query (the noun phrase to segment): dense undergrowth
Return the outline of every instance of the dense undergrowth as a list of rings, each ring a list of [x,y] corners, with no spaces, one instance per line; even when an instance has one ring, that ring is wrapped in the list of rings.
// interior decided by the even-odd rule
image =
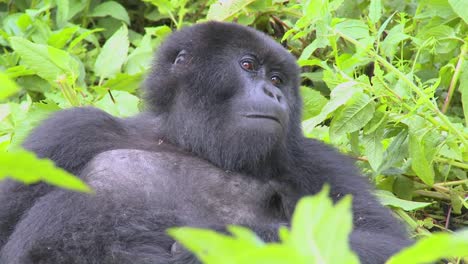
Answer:
[[[50,162],[35,159],[31,154],[20,151],[18,147],[31,128],[54,111],[75,106],[94,105],[114,115],[123,117],[132,115],[143,109],[137,93],[140,83],[150,65],[153,52],[171,31],[197,22],[211,19],[236,22],[254,27],[267,33],[281,42],[297,57],[302,69],[302,93],[305,105],[303,126],[305,134],[332,144],[353,157],[378,190],[377,194],[383,203],[391,207],[405,221],[415,236],[427,236],[433,231],[451,231],[468,226],[468,128],[468,13],[464,12],[468,1],[444,0],[409,1],[255,1],[251,0],[225,1],[149,0],[145,1],[33,0],[0,1],[0,83],[0,129],[0,178],[9,176],[28,183],[42,180],[67,188],[87,190],[82,183],[52,166]]]

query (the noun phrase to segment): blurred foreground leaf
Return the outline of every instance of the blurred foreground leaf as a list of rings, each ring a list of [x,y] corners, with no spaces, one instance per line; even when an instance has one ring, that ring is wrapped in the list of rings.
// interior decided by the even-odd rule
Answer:
[[[53,162],[47,159],[38,159],[33,153],[23,150],[10,152],[0,152],[0,179],[7,177],[29,184],[37,183],[42,180],[53,185],[72,190],[84,192],[91,192],[90,188],[78,178],[58,167],[54,166]]]

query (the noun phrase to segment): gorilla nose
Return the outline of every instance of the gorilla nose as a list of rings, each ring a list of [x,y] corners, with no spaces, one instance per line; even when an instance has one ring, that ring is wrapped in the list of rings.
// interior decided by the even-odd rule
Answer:
[[[263,91],[267,96],[272,98],[276,100],[277,102],[281,103],[282,99],[282,96],[272,88],[266,85],[264,86],[263,87]]]

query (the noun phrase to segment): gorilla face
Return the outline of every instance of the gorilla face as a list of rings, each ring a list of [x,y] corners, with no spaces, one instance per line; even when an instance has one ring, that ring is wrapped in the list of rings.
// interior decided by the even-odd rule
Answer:
[[[299,111],[301,104],[298,94],[298,68],[292,55],[272,39],[251,29],[227,23],[207,23],[182,30],[171,35],[159,50],[155,67],[147,81],[147,99],[152,110],[163,116],[165,133],[168,140],[202,157],[227,170],[243,171],[258,167],[267,160],[272,161],[272,156],[279,155],[288,143],[288,133],[299,133]]]

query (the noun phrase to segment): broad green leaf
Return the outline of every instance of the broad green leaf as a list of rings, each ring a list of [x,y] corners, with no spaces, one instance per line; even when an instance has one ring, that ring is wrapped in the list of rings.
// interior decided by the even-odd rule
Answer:
[[[194,253],[204,263],[210,264],[213,263],[237,263],[233,258],[238,258],[239,255],[248,253],[249,247],[254,246],[255,249],[262,245],[253,245],[250,243],[244,243],[228,235],[220,234],[210,230],[205,230],[187,227],[183,227],[181,228],[172,228],[168,230],[168,234],[180,242],[188,249]],[[234,254],[236,252],[239,254]]]
[[[352,38],[357,40],[364,39],[368,37],[369,37],[369,30],[367,25],[362,21],[360,20],[348,19],[344,21],[337,24],[336,24],[335,28],[342,33]]]
[[[0,72],[0,100],[1,100],[5,99],[19,91],[20,88],[18,86],[14,81],[10,79],[8,75],[3,72]]]
[[[327,44],[319,40],[321,39],[316,39],[310,43],[307,47],[303,49],[301,54],[299,58],[298,57],[298,61],[303,61],[309,59],[313,52],[317,49],[326,47]]]
[[[468,257],[468,231],[467,229],[460,231],[453,234],[443,233],[439,233],[422,239],[412,246],[403,250],[390,258],[387,262],[387,264],[409,264],[407,263],[415,264],[432,263],[443,258]]]
[[[68,0],[56,0],[57,8],[56,18],[56,22],[59,27],[63,27],[66,23],[70,17],[69,14],[69,9],[70,9],[69,5],[70,1]]]
[[[0,152],[0,174],[0,178],[8,177],[29,184],[36,183],[41,180],[54,185],[64,188],[78,191],[87,192],[91,191],[87,185],[78,178],[70,174],[61,168],[55,167],[52,161],[45,159],[39,159],[32,153],[22,150],[23,151],[7,152]]]
[[[112,115],[122,117],[127,117],[132,116],[140,112],[138,106],[139,102],[140,102],[139,98],[129,93],[121,91],[111,91],[113,99],[114,97],[115,103],[109,94],[105,96],[94,104],[97,108],[98,107]]]
[[[318,263],[359,263],[357,256],[351,252],[348,241],[348,237],[352,229],[351,197],[347,196],[342,199],[334,206],[329,196],[329,188],[325,187],[320,193],[312,197],[306,197],[301,199],[296,206],[291,222],[291,230],[289,240],[284,242],[297,250],[303,255],[311,257]]]
[[[152,41],[152,37],[158,32],[166,30],[171,30],[164,27],[159,27],[155,28],[145,28],[146,33],[141,40],[137,48],[132,51],[129,55],[125,65],[125,73],[132,75],[139,74],[146,72],[150,68],[153,57],[153,51],[154,45]]]
[[[300,92],[303,99],[304,104],[304,108],[303,119],[305,120],[313,117],[319,114],[328,101],[321,93],[308,87],[302,86],[300,88]]]
[[[18,77],[26,76],[30,75],[34,75],[34,71],[28,69],[23,65],[17,65],[19,66],[14,66],[7,69],[4,73],[9,77],[12,79],[14,79]]]
[[[256,0],[218,0],[210,6],[209,11],[208,9],[207,19],[210,20],[224,21],[228,19],[237,14],[244,8]]]
[[[128,33],[127,27],[123,24],[122,27],[113,34],[111,38],[108,39],[102,48],[96,60],[94,67],[94,72],[102,78],[107,78],[112,77],[119,73],[123,64],[126,60],[129,46]]]
[[[424,119],[415,115],[401,121],[409,126],[409,152],[411,160],[411,167],[413,170],[422,181],[430,186],[434,184],[434,177],[435,177],[433,165],[433,159],[443,138],[430,126],[427,123]]]
[[[55,84],[58,79],[65,76],[73,81],[79,76],[79,64],[70,54],[65,51],[49,46],[33,43],[25,39],[18,37],[11,37],[10,41],[13,48],[21,57],[21,63],[33,71],[42,78],[53,84]]]
[[[103,85],[104,87],[109,89],[112,91],[123,91],[131,93],[134,93],[139,87],[142,80],[143,73],[142,75],[142,73],[134,75],[131,75],[118,73],[114,78],[110,79]]]
[[[359,87],[356,82],[352,81],[344,83],[339,85],[332,90],[330,95],[330,99],[326,105],[322,109],[319,115],[316,116],[303,122],[303,127],[306,133],[311,133],[314,127],[325,120],[328,116],[331,113],[344,104],[356,93],[362,91],[362,88]]]
[[[312,197],[305,197],[299,201],[292,218],[291,232],[285,227],[280,229],[281,243],[266,244],[262,241],[252,232],[245,228],[236,226],[229,226],[228,230],[232,233],[232,237],[209,230],[204,230],[187,227],[169,229],[168,233],[197,256],[204,264],[217,264],[221,263],[234,264],[282,264],[286,263],[297,264],[316,264],[320,263],[337,264],[345,263],[350,264],[358,263],[358,257],[350,250],[348,239],[352,226],[351,199],[347,196],[334,205],[329,197],[329,188],[325,187],[320,193]]]
[[[148,2],[157,7],[159,12],[162,14],[167,15],[165,14],[170,14],[174,11],[175,7],[175,6],[171,4],[171,1],[167,0],[144,0],[142,1]]]
[[[97,29],[89,30],[84,30],[84,32],[82,33],[76,38],[70,42],[68,49],[68,51],[72,50],[73,48],[86,38],[97,32],[103,31],[105,29],[99,28],[95,28]],[[97,45],[97,39],[94,40],[96,41],[90,41]]]
[[[465,23],[468,24],[468,12],[466,12],[466,8],[468,7],[468,0],[448,0],[449,3],[455,13],[461,18],[462,18]]]
[[[66,43],[70,41],[75,33],[79,30],[79,26],[75,26],[73,27],[69,27],[53,33],[48,40],[48,44],[52,46],[60,49],[64,47]]]
[[[380,19],[382,15],[382,5],[381,0],[371,0],[369,6],[369,18],[371,22],[371,23],[376,24]]]
[[[252,247],[253,246],[262,246],[265,244],[254,232],[247,228],[239,226],[231,225],[230,224],[227,228],[228,230],[233,236],[238,238],[242,240],[247,243],[250,243]]]
[[[110,16],[116,19],[124,22],[128,25],[130,25],[130,19],[126,10],[122,5],[114,1],[108,1],[100,4],[95,7],[89,16],[94,17],[99,17]]]
[[[388,191],[381,190],[377,190],[376,195],[379,200],[383,205],[388,206],[397,207],[402,209],[406,211],[411,211],[423,208],[428,206],[432,204],[431,203],[410,201],[401,199],[397,197],[392,193]]]
[[[364,135],[363,140],[363,145],[365,146],[364,150],[364,154],[365,154],[372,169],[377,172],[383,160],[383,154],[384,152],[382,143],[384,132],[385,125],[380,125],[374,132]]]
[[[372,98],[371,98],[365,94],[356,94],[338,114],[334,117],[330,126],[330,137],[338,137],[343,134],[353,132],[358,130],[365,126],[372,118],[375,110],[375,104]]]
[[[64,27],[67,23],[69,21],[79,12],[83,10],[89,3],[87,1],[79,0],[56,0],[57,7],[56,22],[58,27],[60,28]]]

